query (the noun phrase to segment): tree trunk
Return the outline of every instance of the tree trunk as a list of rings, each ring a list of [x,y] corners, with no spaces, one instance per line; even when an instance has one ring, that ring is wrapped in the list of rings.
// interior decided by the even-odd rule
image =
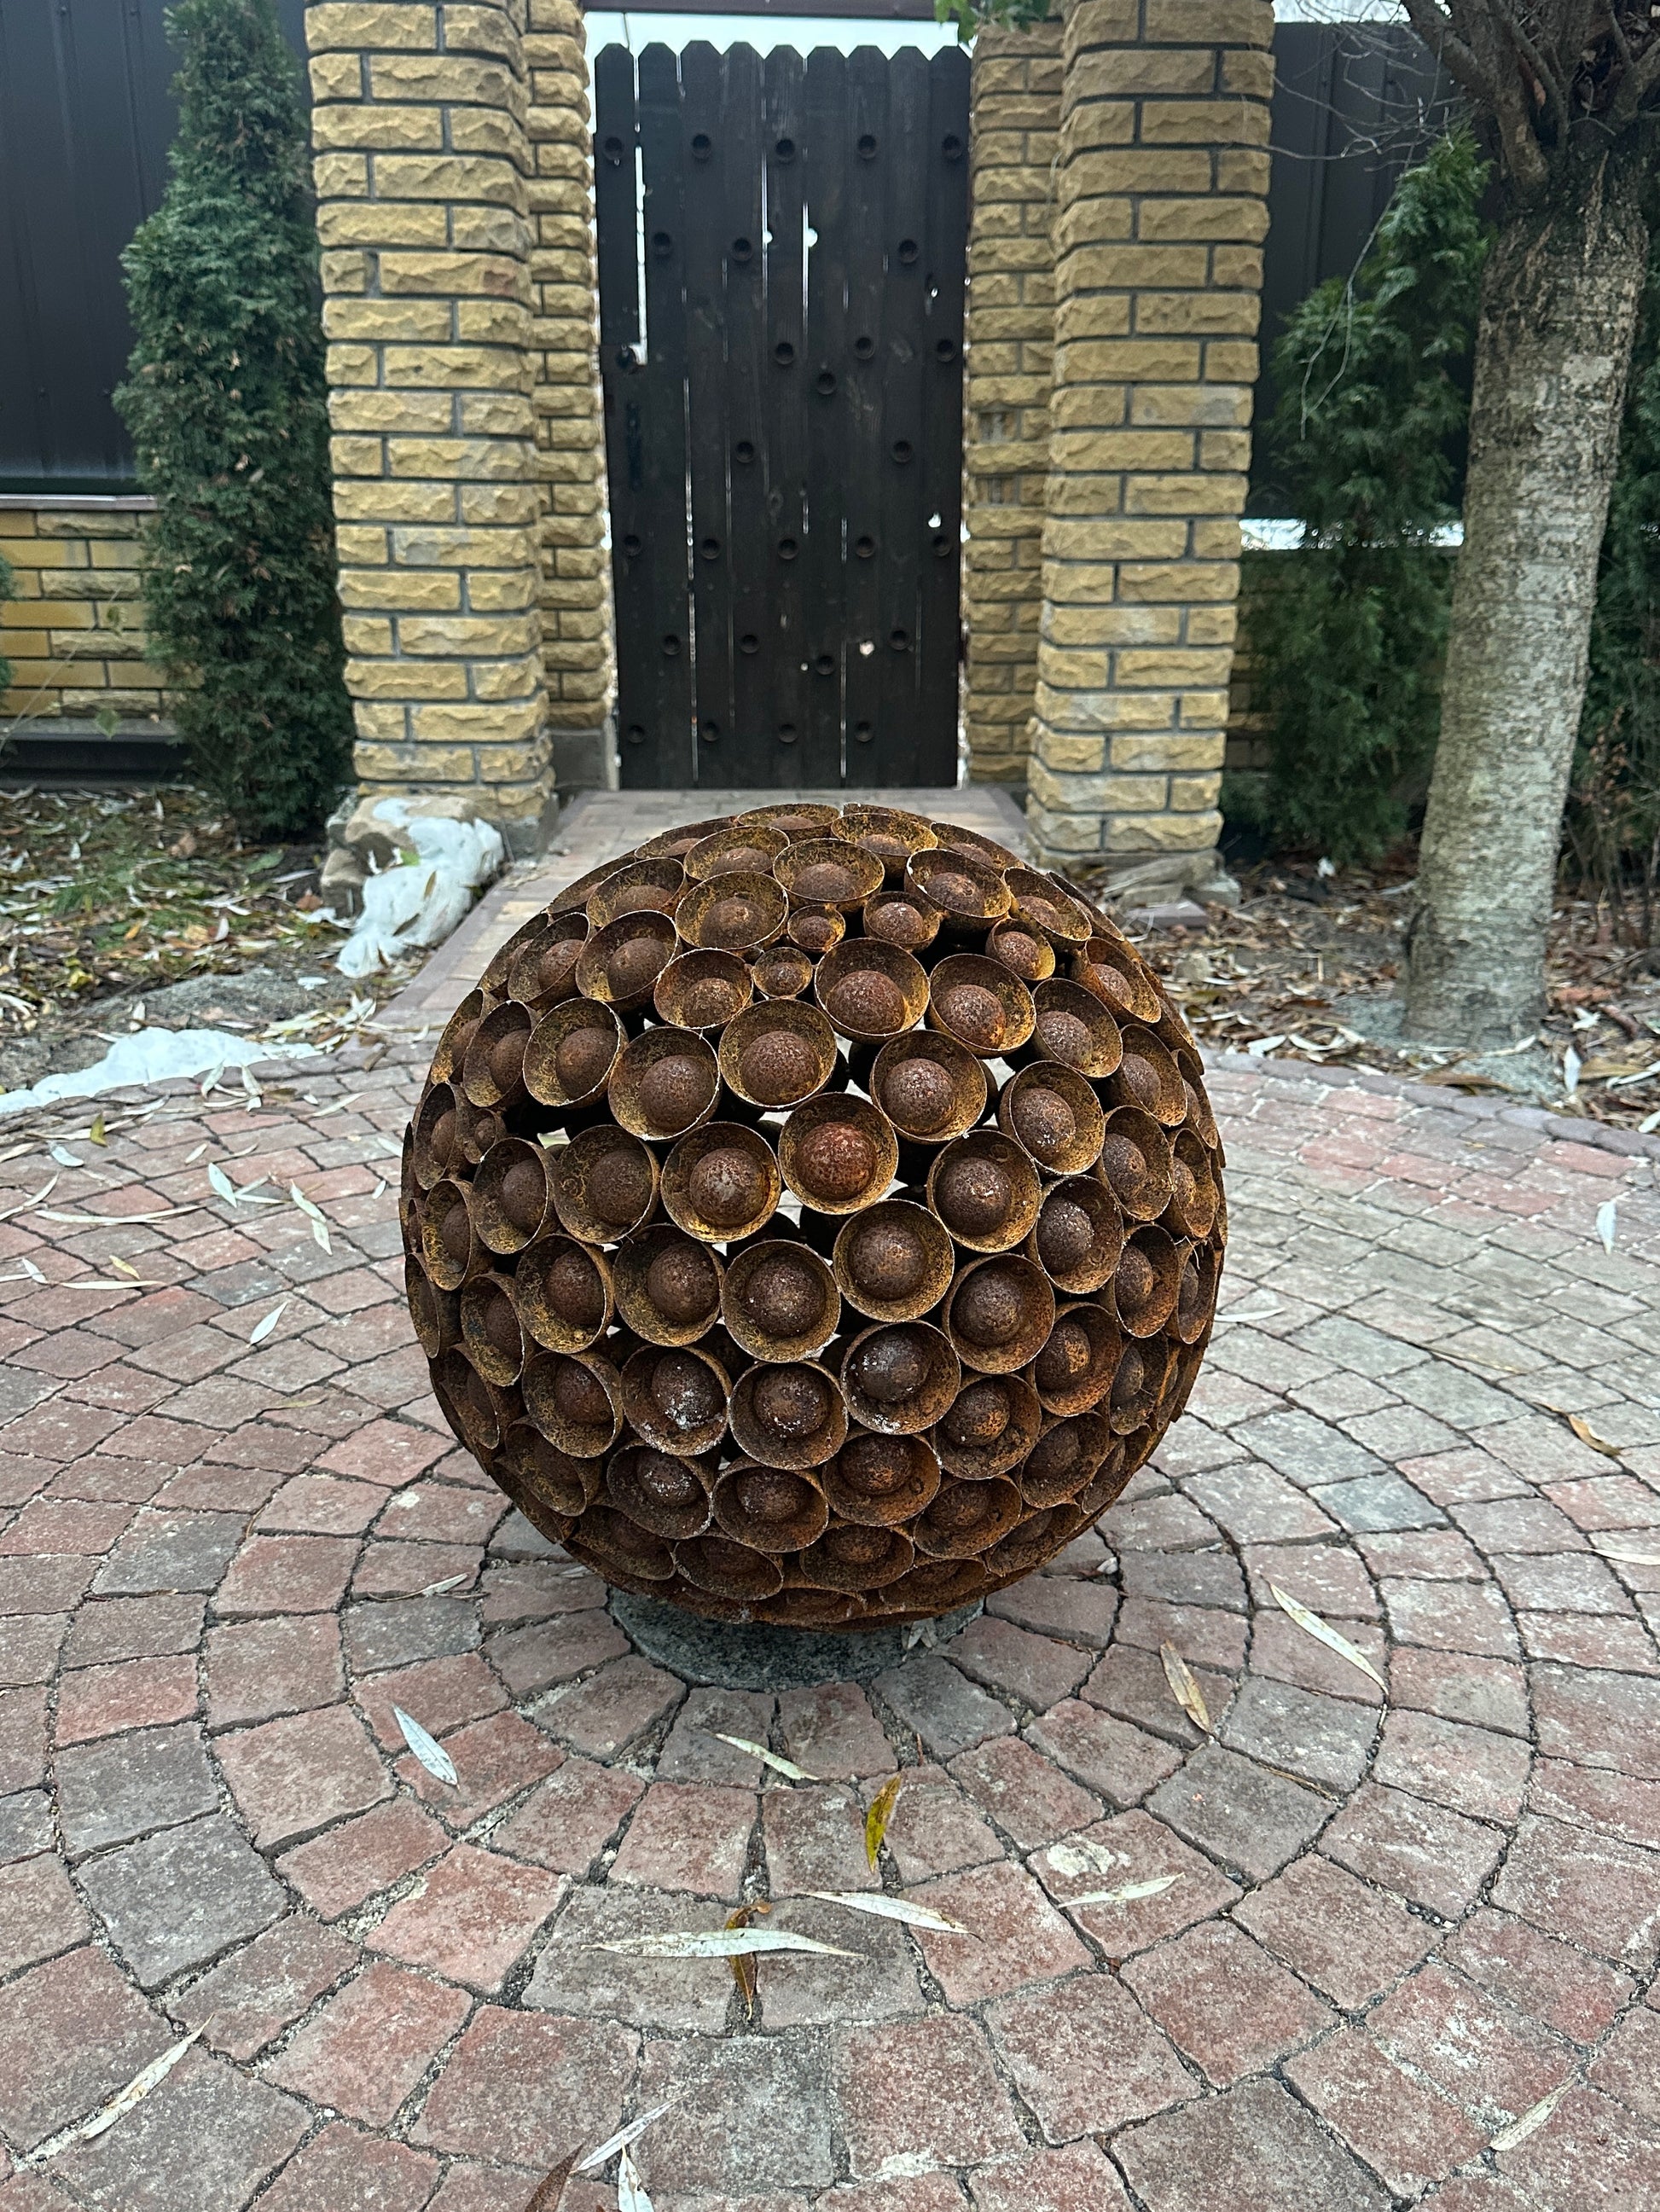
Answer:
[[[1409,939],[1405,1034],[1469,1047],[1499,1046],[1523,1036],[1544,1012],[1544,960],[1564,802],[1585,686],[1590,627],[1648,241],[1638,202],[1636,164],[1608,161],[1585,176],[1578,198],[1511,214],[1495,238],[1484,275],[1477,339],[1462,550],[1455,587],[1438,749],[1421,845],[1417,905]]]

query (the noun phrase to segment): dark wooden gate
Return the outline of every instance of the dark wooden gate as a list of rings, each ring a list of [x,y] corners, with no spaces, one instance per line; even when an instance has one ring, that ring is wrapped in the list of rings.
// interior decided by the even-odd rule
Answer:
[[[597,196],[601,331],[617,623],[621,777],[627,787],[955,784],[958,732],[963,343],[968,201],[969,60],[962,52],[756,52],[699,44],[640,52],[606,47],[595,64]]]

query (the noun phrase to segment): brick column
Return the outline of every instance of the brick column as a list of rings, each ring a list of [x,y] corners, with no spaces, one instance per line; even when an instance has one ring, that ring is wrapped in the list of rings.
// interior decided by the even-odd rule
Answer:
[[[366,795],[429,793],[470,799],[522,849],[538,842],[551,799],[542,650],[530,273],[528,94],[523,45],[526,1],[331,0],[307,12],[313,96],[313,133],[329,363],[342,599],[357,732],[356,768]]]
[[[971,71],[971,202],[964,404],[967,544],[963,586],[968,652],[965,722],[975,781],[1026,781],[1042,603],[1042,543],[1045,483],[1049,465],[1049,404],[1054,348],[1054,164],[1060,126],[1061,26],[1058,18],[1023,32],[983,29],[976,39]]]
[[[532,0],[525,50],[532,76],[528,128],[535,165],[530,188],[536,433],[541,495],[541,596],[544,661],[555,779],[561,791],[605,785],[611,738],[606,718],[612,679],[609,565],[603,540],[605,484],[603,422],[597,368],[598,323],[591,125],[584,23],[575,0]]]
[[[1030,815],[1037,844],[1058,859],[1099,855],[1145,884],[1202,882],[1213,873],[1238,575],[1238,523],[1246,487],[1268,179],[1272,19],[1271,0],[1067,0],[1056,218],[1056,353]]]

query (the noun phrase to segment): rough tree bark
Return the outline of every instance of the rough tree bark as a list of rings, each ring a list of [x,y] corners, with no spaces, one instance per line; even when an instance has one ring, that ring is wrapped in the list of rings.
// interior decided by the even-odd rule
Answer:
[[[1439,739],[1420,849],[1418,903],[1410,939],[1405,1030],[1414,1036],[1481,1048],[1522,1037],[1544,1012],[1543,964],[1564,801],[1584,690],[1590,618],[1648,244],[1635,162],[1614,158],[1592,170],[1577,206],[1554,197],[1543,208],[1515,210],[1495,239],[1485,271],[1477,343],[1462,550],[1455,589]]]

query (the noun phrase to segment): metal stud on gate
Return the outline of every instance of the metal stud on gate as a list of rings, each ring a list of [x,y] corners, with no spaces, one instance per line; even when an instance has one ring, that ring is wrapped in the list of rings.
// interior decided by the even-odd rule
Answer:
[[[1153,1449],[1191,1390],[1213,1319],[1226,1227],[1221,1152],[1195,1047],[1138,952],[1081,891],[970,831],[891,808],[780,799],[741,817],[690,824],[590,873],[502,945],[445,1028],[404,1146],[399,1197],[410,1310],[444,1417],[531,1522],[617,1585],[723,1620],[842,1631],[929,1617],[1032,1571],[1093,1522]]]

